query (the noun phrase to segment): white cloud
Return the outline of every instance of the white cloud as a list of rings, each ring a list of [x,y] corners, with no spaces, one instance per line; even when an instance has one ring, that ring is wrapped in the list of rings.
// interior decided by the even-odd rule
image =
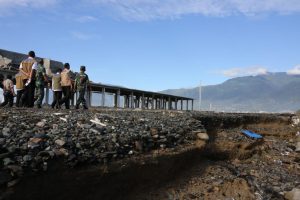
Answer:
[[[71,34],[73,38],[81,40],[88,40],[92,38],[93,36],[92,35],[77,31],[72,31]]]
[[[262,67],[248,67],[244,68],[234,68],[222,71],[222,74],[227,77],[231,77],[248,76],[263,75],[268,73],[268,70],[266,68]]]
[[[56,4],[59,1],[57,0],[0,0],[0,8],[4,8],[21,7],[45,7],[47,6]]]
[[[80,22],[81,23],[91,22],[99,20],[95,17],[86,15],[87,16],[82,16],[77,18],[76,21]]]
[[[293,69],[288,70],[287,73],[289,75],[300,75],[300,65],[295,66]]]
[[[4,16],[16,13],[16,8],[49,8],[49,6],[52,6],[57,4],[59,0],[0,0],[0,16]]]
[[[120,16],[128,20],[134,20],[143,21],[155,19],[173,18],[177,18],[184,15],[197,14],[207,16],[224,16],[240,14],[251,16],[274,12],[280,14],[287,14],[300,12],[300,0],[82,0],[86,3],[94,3],[103,7],[109,8],[115,11]]]

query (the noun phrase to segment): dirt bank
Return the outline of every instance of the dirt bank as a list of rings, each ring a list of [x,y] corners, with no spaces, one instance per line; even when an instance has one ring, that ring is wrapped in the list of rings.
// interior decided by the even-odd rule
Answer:
[[[210,138],[207,142],[197,140],[171,148],[154,150],[149,152],[118,160],[107,164],[78,166],[73,169],[64,164],[65,160],[54,160],[49,163],[47,172],[28,172],[17,185],[8,189],[5,199],[76,199],[189,199],[284,199],[284,193],[298,187],[300,182],[299,153],[295,152],[296,133],[300,130],[297,126],[291,127],[291,115],[228,114],[200,113],[193,113],[191,117],[198,120],[204,125]],[[251,130],[264,135],[264,140],[253,140],[242,135],[240,131],[242,128]]]

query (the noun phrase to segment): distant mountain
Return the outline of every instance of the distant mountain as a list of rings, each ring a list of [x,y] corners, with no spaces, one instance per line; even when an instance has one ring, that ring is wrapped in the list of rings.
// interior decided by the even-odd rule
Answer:
[[[295,111],[300,109],[300,75],[289,75],[280,71],[279,73],[269,73],[265,75],[239,77],[228,80],[221,84],[202,87],[202,95],[201,110],[227,111],[256,112],[264,111],[267,112],[280,112]],[[160,92],[169,94],[189,97],[197,99],[195,107],[198,108],[199,91],[199,87],[189,89],[171,89]]]

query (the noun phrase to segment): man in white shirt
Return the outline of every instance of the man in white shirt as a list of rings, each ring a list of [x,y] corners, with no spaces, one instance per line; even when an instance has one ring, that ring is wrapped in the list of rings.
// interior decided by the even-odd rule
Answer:
[[[23,80],[25,87],[22,97],[22,102],[23,106],[32,107],[34,106],[34,102],[35,84],[35,74],[37,67],[37,62],[35,59],[35,53],[34,51],[30,51],[28,54],[29,57],[21,62],[20,67],[19,69],[23,76]]]
[[[14,89],[14,85],[11,79],[12,79],[12,76],[10,75],[8,75],[6,80],[3,81],[3,91],[4,101],[0,106],[1,107],[3,107],[7,105],[8,103],[10,108],[11,107],[13,106],[13,101],[15,94]]]

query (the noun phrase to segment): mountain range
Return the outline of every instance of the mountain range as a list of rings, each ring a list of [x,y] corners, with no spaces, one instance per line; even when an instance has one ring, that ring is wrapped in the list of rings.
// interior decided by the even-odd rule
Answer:
[[[263,75],[239,77],[230,79],[221,84],[205,86],[201,87],[201,102],[200,109],[203,110],[222,111],[229,112],[286,112],[295,111],[300,108],[300,75],[289,75],[284,72],[278,72],[276,73],[268,73]],[[172,89],[161,91],[162,93],[190,97],[196,99],[195,108],[199,110],[199,87],[187,89]]]

